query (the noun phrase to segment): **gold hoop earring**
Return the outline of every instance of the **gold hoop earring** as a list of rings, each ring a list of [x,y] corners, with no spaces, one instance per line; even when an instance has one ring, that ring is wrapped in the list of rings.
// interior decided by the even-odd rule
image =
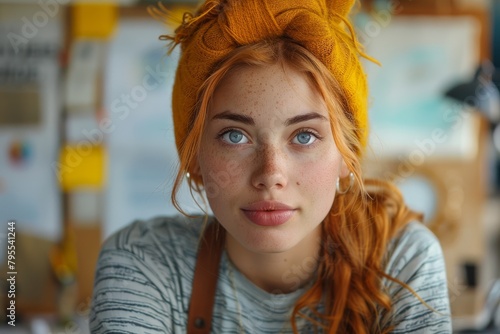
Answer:
[[[346,189],[342,190],[340,186],[340,178],[337,178],[336,187],[337,193],[341,195],[345,194],[351,189],[354,184],[354,175],[351,171],[349,174],[349,185]]]

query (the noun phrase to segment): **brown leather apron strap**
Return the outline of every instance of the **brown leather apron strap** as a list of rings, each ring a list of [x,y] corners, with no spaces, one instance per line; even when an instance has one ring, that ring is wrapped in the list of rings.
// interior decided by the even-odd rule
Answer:
[[[221,255],[224,247],[225,231],[219,227],[219,223],[214,220],[206,227],[203,237],[200,241],[195,268],[189,310],[187,332],[189,334],[210,334],[213,308],[218,277],[218,272]],[[217,228],[221,230],[218,236],[217,235]]]

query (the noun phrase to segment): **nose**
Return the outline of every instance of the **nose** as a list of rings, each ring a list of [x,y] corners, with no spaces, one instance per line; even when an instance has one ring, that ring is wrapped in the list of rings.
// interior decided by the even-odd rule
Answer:
[[[256,188],[260,190],[281,189],[286,187],[287,183],[287,174],[286,176],[287,164],[286,153],[279,149],[270,145],[266,145],[263,147],[258,149],[255,159],[255,163],[256,167],[252,175],[252,185]]]

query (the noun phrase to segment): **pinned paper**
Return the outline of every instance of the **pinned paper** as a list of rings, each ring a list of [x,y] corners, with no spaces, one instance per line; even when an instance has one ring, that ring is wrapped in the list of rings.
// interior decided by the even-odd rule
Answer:
[[[60,238],[62,222],[61,198],[56,176],[51,167],[52,163],[57,160],[60,137],[61,103],[61,69],[59,55],[64,43],[62,10],[53,7],[54,1],[39,1],[38,11],[32,6],[0,6],[1,16],[9,21],[4,21],[0,24],[3,52],[0,52],[0,222],[6,222],[10,219],[16,219],[16,236],[27,233],[35,239],[30,241],[43,241],[45,246]],[[31,309],[43,309],[42,304],[36,304],[35,298],[28,286],[22,285],[25,293],[19,302]],[[0,250],[0,263],[5,261],[7,248],[2,246]],[[24,271],[31,281],[33,276],[40,277],[37,273]],[[31,262],[23,262],[25,268],[30,269]],[[0,233],[0,245],[6,245],[1,237],[5,230]],[[46,287],[42,284],[35,287]]]
[[[89,142],[84,141],[74,145],[68,145],[63,148],[60,155],[60,160],[57,166],[57,173],[61,186],[64,191],[71,191],[80,188],[90,188],[101,189],[104,183],[105,155],[105,150],[103,146],[93,145]]]
[[[105,39],[111,36],[115,29],[118,19],[118,6],[116,2],[110,1],[101,3],[102,2],[89,3],[87,2],[75,3],[72,8],[72,21],[73,38],[100,38]]]
[[[98,97],[99,77],[105,58],[105,52],[106,48],[105,41],[92,39],[76,39],[71,46],[71,55],[68,67],[65,94],[65,104],[69,112],[82,112],[91,109],[92,113],[99,104]]]

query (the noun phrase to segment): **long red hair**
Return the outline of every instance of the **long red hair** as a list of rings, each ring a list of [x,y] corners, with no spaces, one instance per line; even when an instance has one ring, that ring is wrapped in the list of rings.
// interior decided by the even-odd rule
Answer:
[[[320,249],[317,280],[312,286],[295,304],[291,318],[291,322],[295,333],[299,332],[296,323],[297,317],[305,318],[330,333],[388,333],[392,326],[380,320],[391,311],[391,298],[382,290],[381,282],[384,277],[409,287],[384,273],[384,257],[388,243],[403,226],[412,220],[421,220],[420,216],[407,208],[399,191],[390,183],[379,180],[363,180],[360,157],[363,152],[359,139],[358,130],[341,88],[326,67],[307,50],[291,40],[279,38],[237,48],[219,63],[200,90],[189,133],[183,145],[179,148],[180,166],[173,188],[172,201],[179,211],[184,212],[175,198],[186,172],[190,172],[189,185],[192,191],[203,194],[203,183],[196,170],[196,158],[207,114],[214,91],[227,73],[241,66],[267,66],[280,63],[284,68],[289,67],[305,74],[324,99],[328,108],[334,140],[347,166],[354,176],[355,183],[345,195],[337,195],[329,213],[322,223],[322,240]],[[320,312],[318,307],[323,304],[324,312]],[[346,187],[349,180],[343,180],[342,184]]]

